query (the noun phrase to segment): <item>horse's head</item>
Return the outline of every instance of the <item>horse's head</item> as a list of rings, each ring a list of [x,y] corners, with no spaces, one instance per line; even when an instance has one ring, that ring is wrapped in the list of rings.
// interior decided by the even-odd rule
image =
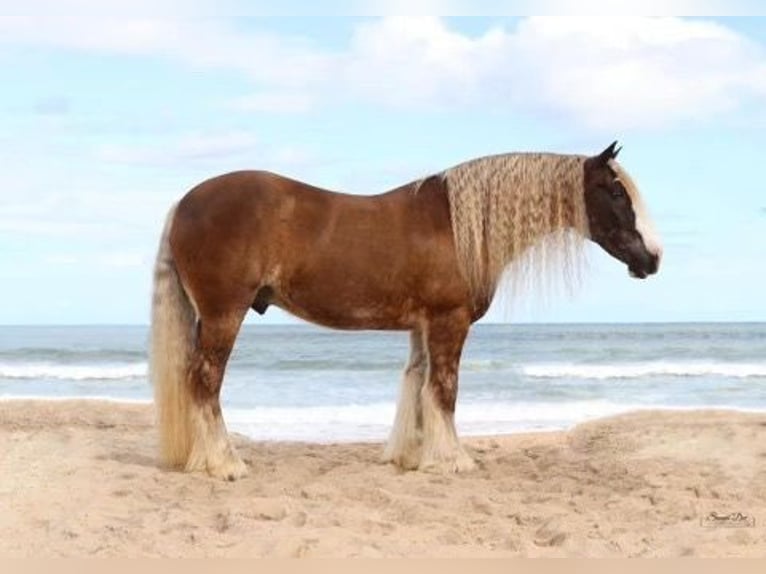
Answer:
[[[631,276],[639,278],[644,278],[657,272],[662,252],[659,242],[654,233],[638,191],[628,175],[615,160],[619,150],[614,142],[600,154],[586,160],[584,166],[584,196],[589,228],[590,238],[611,255],[627,265]]]

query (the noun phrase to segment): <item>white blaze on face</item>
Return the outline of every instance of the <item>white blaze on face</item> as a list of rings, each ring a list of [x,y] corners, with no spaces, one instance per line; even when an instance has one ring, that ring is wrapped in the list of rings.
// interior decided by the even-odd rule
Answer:
[[[635,217],[635,223],[637,232],[641,235],[646,250],[660,258],[662,255],[662,245],[647,211],[637,187],[628,174],[616,161],[610,160],[609,164],[617,175],[617,180],[621,182],[630,197]]]

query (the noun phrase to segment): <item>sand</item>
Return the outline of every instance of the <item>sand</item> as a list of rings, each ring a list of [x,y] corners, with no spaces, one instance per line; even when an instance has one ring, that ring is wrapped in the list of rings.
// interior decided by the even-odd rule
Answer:
[[[157,468],[151,406],[77,401],[0,401],[0,556],[157,556],[186,557],[273,556],[285,557],[618,556],[766,556],[766,415],[722,411],[640,412],[583,424],[570,431],[466,439],[465,443],[480,462],[480,469],[469,474],[446,476],[402,471],[378,462],[382,444],[258,443],[236,436],[236,445],[251,469],[249,477],[234,483]],[[742,513],[734,519],[711,519],[711,511],[720,516]]]

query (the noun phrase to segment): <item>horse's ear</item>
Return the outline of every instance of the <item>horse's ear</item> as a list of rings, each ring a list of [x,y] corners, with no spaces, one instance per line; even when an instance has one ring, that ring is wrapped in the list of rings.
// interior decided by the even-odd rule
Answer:
[[[607,164],[609,160],[615,159],[622,148],[617,146],[618,141],[614,141],[603,151],[597,156],[599,163],[603,165]]]

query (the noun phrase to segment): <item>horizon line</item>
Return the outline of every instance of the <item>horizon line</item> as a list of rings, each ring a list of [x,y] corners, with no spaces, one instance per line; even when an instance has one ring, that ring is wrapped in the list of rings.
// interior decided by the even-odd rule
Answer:
[[[611,321],[607,320],[595,321],[491,321],[474,323],[471,327],[484,326],[520,326],[549,325],[639,325],[704,324],[766,324],[766,318],[762,319],[744,320],[721,320],[717,319],[707,320],[672,320],[668,321],[656,320],[632,321]],[[40,327],[151,327],[150,323],[89,323],[0,323],[0,328]],[[307,327],[337,331],[393,331],[405,332],[409,329],[339,329],[303,321],[294,322],[268,323],[257,324],[243,322],[242,327]]]

